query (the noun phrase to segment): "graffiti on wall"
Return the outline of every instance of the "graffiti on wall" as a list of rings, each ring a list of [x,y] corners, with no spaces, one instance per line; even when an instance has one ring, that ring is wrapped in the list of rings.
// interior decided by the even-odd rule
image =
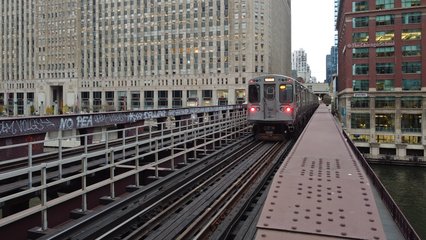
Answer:
[[[66,115],[47,117],[36,117],[17,119],[4,119],[0,120],[0,138],[41,133],[52,131],[77,129],[106,126],[118,124],[132,123],[149,119],[155,119],[174,116],[181,116],[207,112],[222,111],[234,109],[242,109],[242,105],[231,105],[227,106],[222,106],[202,107],[192,108],[170,109],[146,111],[118,112],[120,113],[100,113],[76,115]]]

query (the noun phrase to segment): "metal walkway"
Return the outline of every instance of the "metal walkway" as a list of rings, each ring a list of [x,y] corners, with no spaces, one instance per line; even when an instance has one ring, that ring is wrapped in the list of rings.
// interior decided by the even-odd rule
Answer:
[[[274,178],[262,211],[257,227],[256,239],[379,239],[420,239],[380,183],[369,166],[346,136],[325,105],[320,105]]]

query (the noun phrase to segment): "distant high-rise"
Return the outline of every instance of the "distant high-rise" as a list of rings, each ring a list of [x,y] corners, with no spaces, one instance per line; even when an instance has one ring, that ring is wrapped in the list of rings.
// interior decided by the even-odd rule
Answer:
[[[330,55],[329,53],[326,57],[326,77],[325,81],[326,83],[330,83],[334,74],[337,74],[337,64],[338,66],[337,57],[337,48],[336,46],[332,46],[330,50]]]
[[[301,49],[293,51],[292,56],[292,69],[296,71],[297,75],[297,77],[302,78],[303,78],[304,82],[308,83],[311,79],[311,71],[309,66],[307,62],[307,54],[304,49]]]
[[[393,158],[405,160],[426,159],[426,114],[424,110],[426,106],[426,14],[426,0],[379,0],[373,1],[341,0],[337,26],[339,39],[338,46],[338,111],[344,126],[357,147],[370,158],[383,159],[389,159]]]
[[[233,104],[245,102],[247,80],[255,76],[267,73],[291,74],[291,12],[290,1],[258,0],[215,1],[211,0],[167,0],[153,1],[131,0],[90,1],[68,0],[31,0],[21,1],[5,0],[0,3],[0,97],[0,105],[10,115],[22,115],[34,111],[45,112],[48,106],[56,112],[83,110],[88,111],[142,109]]]

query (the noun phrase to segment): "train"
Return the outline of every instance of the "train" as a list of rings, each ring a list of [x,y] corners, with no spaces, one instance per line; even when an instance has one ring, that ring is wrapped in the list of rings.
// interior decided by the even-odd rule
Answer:
[[[270,140],[274,141],[294,138],[304,127],[319,105],[319,101],[317,96],[295,79],[284,75],[273,74],[256,77],[249,80],[248,87],[247,118],[252,127],[255,138],[261,140]]]

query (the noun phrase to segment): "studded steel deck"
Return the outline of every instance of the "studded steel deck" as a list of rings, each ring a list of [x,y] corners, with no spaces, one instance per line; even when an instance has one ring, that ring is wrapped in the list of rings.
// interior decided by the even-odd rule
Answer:
[[[257,226],[257,239],[347,239],[386,239],[386,238],[368,178],[349,147],[338,126],[327,108],[321,105],[316,112],[277,174],[276,174]]]

